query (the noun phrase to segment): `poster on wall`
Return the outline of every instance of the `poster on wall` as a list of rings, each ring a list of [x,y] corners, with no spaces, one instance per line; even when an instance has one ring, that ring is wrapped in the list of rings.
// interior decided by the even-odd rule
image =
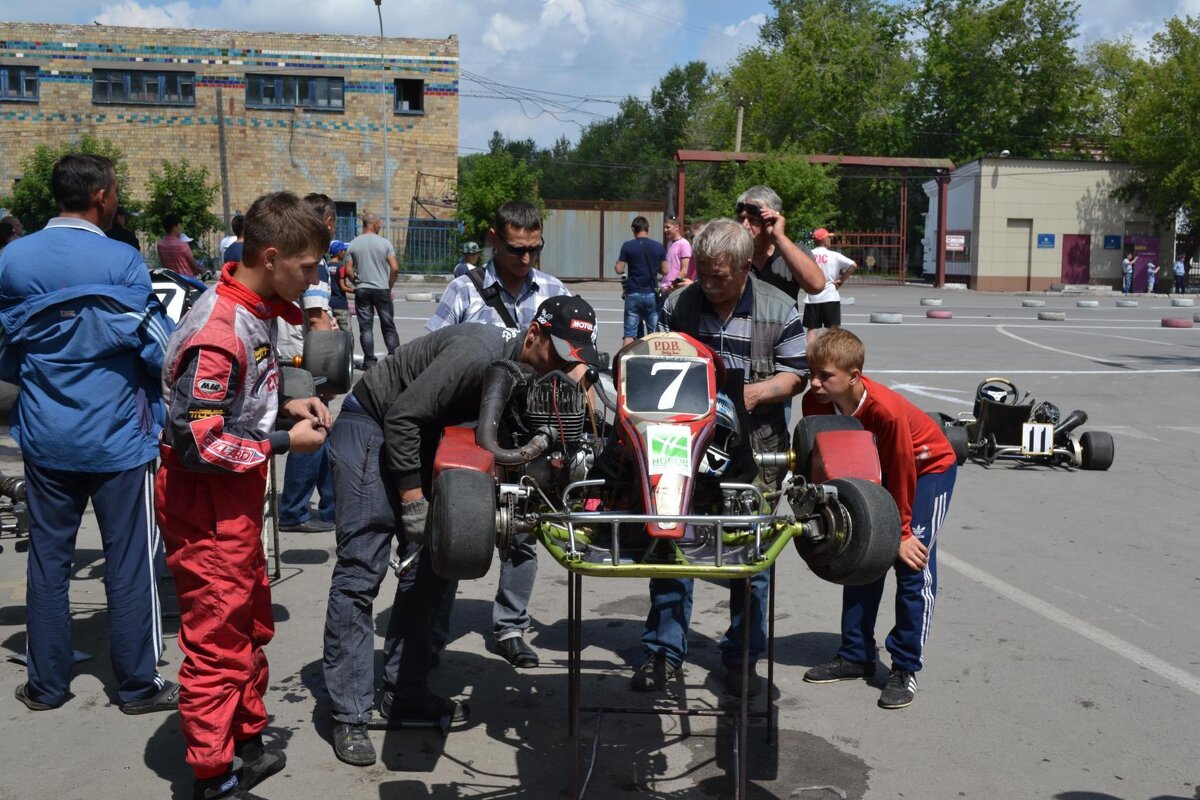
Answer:
[[[1159,256],[1159,238],[1150,236],[1126,236],[1127,248],[1132,249],[1135,255],[1134,272],[1132,287],[1132,293],[1144,293],[1147,289],[1147,268],[1150,262],[1162,267]]]

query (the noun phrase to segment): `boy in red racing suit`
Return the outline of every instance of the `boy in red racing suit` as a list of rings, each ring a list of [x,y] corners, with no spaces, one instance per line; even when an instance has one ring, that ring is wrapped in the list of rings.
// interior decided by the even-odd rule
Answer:
[[[936,559],[937,535],[948,510],[956,477],[956,457],[943,431],[921,410],[895,392],[861,374],[866,352],[860,339],[845,329],[837,328],[810,335],[808,350],[811,388],[802,401],[803,414],[842,414],[856,417],[876,438],[884,486],[894,499],[901,517],[901,540],[895,566],[896,578],[895,624],[885,643],[892,658],[892,668],[877,704],[884,709],[899,709],[911,704],[917,690],[916,674],[923,666],[924,647],[930,629],[937,586]],[[832,660],[806,671],[804,681],[811,683],[826,683],[873,676],[875,669],[874,627],[886,576],[881,576],[875,583],[843,587],[842,646]]]
[[[199,299],[169,341],[163,370],[170,415],[161,446],[162,464],[156,477],[156,516],[167,546],[169,567],[175,579],[181,614],[178,642],[184,657],[179,673],[182,727],[195,777],[194,798],[255,798],[248,788],[284,767],[284,753],[263,748],[262,731],[268,723],[263,698],[269,680],[264,648],[274,633],[271,602],[260,538],[267,467],[273,455],[291,450],[308,453],[321,447],[332,417],[318,398],[293,399],[279,407],[280,374],[273,339],[276,315],[298,325],[301,311],[293,303],[317,278],[317,267],[329,243],[328,229],[312,209],[293,194],[282,192],[259,197],[245,215],[243,263],[226,265],[217,285]],[[297,420],[290,431],[274,431],[278,411]]]

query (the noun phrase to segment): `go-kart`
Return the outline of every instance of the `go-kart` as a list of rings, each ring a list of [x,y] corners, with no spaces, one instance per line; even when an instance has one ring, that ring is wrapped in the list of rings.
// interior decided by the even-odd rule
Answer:
[[[1116,449],[1111,434],[1101,431],[1075,432],[1089,420],[1084,410],[1074,410],[1064,418],[1057,406],[1047,401],[1036,402],[1027,390],[1023,396],[1011,381],[1001,377],[989,377],[978,385],[972,413],[954,417],[940,413],[931,413],[932,418],[941,423],[961,462],[966,459],[988,466],[1001,459],[1023,463],[1107,471],[1113,462]]]

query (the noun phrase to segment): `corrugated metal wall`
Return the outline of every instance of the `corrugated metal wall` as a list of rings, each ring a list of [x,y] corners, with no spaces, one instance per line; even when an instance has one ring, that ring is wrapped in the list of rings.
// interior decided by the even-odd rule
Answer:
[[[630,225],[635,216],[644,216],[649,220],[651,237],[661,240],[664,212],[640,209],[618,210],[548,208],[543,228],[546,245],[541,257],[541,269],[559,278],[580,280],[616,279],[613,269],[622,244],[632,237]]]

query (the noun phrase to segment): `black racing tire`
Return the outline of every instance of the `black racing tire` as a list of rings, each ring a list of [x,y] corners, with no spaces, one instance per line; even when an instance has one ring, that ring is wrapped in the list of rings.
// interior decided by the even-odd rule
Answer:
[[[798,474],[806,478],[811,478],[811,460],[816,436],[821,433],[837,431],[863,430],[861,423],[856,418],[843,415],[823,415],[819,414],[801,418],[793,430],[792,446]]]
[[[805,558],[810,568],[819,578],[841,585],[862,585],[869,584],[883,577],[896,561],[900,542],[901,524],[899,512],[891,495],[880,485],[859,479],[843,478],[829,481],[838,491],[838,503],[845,513],[840,516],[839,529],[831,532],[833,539],[832,546]]]
[[[434,479],[430,524],[428,530],[428,543],[433,570],[442,578],[456,580],[469,580],[483,577],[489,571],[496,545],[496,492],[492,477],[489,473],[460,468],[444,470]]]
[[[952,448],[956,460],[956,464],[961,466],[967,460],[969,452],[969,439],[967,431],[965,427],[955,424],[951,424],[943,427],[943,431]]]
[[[1115,454],[1115,444],[1111,434],[1101,431],[1089,431],[1082,434],[1080,438],[1081,454],[1081,468],[1088,470],[1108,470],[1112,465]]]
[[[342,330],[319,330],[308,332],[305,337],[303,356],[303,368],[312,373],[316,379],[325,379],[317,384],[317,392],[322,395],[336,395],[348,393],[353,385],[353,361],[354,347],[351,332]]]

